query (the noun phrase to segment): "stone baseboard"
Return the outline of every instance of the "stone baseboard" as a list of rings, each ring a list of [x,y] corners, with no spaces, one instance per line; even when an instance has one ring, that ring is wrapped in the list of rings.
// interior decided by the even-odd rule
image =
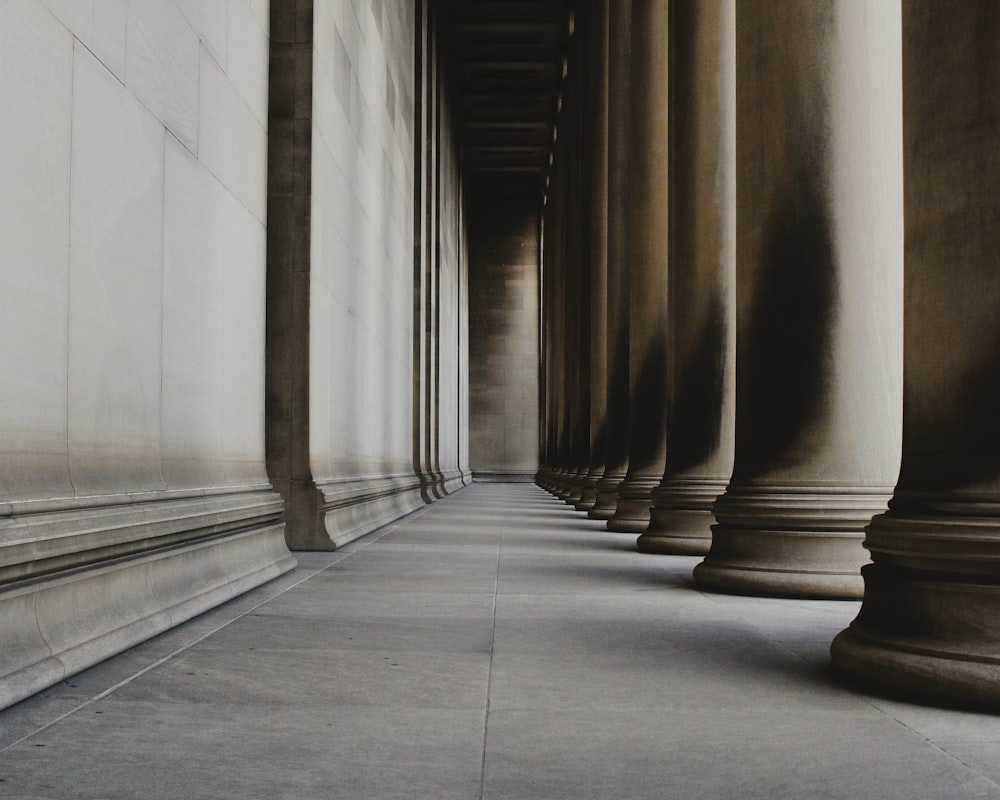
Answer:
[[[473,482],[484,483],[534,483],[539,473],[532,471],[523,471],[511,470],[507,471],[499,470],[473,470],[472,475]]]
[[[5,644],[0,652],[0,708],[8,706],[291,570],[296,564],[284,543],[284,524],[280,521],[281,501],[269,490],[198,498],[149,500],[123,505],[41,513],[26,520],[7,518],[0,527],[35,533],[41,551],[51,555],[34,561],[36,571],[48,571],[8,582],[0,591],[0,626]],[[26,553],[27,542],[8,539],[12,546],[0,548],[9,576]],[[69,516],[76,517],[77,531],[75,538],[67,525]]]

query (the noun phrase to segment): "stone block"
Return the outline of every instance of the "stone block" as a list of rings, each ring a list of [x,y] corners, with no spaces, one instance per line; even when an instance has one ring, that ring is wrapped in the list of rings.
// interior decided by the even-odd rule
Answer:
[[[76,490],[82,493],[117,491],[122,485],[144,490],[163,487],[159,464],[161,432],[160,412],[164,131],[162,124],[84,48],[75,49],[72,192],[70,227],[69,328],[69,437],[70,465]],[[140,31],[152,21],[135,21]]]
[[[263,223],[266,214],[267,133],[265,127],[253,114],[233,83],[206,50],[202,48],[201,56],[198,146],[198,156],[208,169]]]
[[[225,70],[228,46],[228,0],[174,0],[179,8],[204,45],[218,64]]]
[[[17,111],[5,115],[0,133],[0,240],[3,252],[4,291],[0,293],[0,361],[4,373],[0,386],[0,481],[6,497],[27,493],[60,494],[72,492],[66,465],[67,325],[68,297],[66,271],[69,258],[70,150],[74,40],[64,26],[36,3],[7,3],[0,5],[0,105]]]
[[[198,144],[199,64],[199,42],[198,35],[175,5],[151,0],[129,3],[127,19],[126,60],[127,64],[126,85],[159,120],[192,151],[196,152]]]
[[[228,31],[227,76],[259,123],[266,128],[268,95],[268,26],[266,10],[262,21],[248,0],[229,0],[228,15]]]

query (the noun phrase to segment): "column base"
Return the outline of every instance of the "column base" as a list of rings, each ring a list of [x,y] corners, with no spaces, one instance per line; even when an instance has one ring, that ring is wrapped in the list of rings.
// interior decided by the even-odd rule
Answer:
[[[567,482],[567,488],[568,492],[563,499],[567,504],[575,507],[582,497],[584,482],[587,476],[587,469],[582,469],[571,473]]]
[[[550,491],[551,481],[551,469],[547,467],[541,467],[534,476],[534,483],[544,490],[546,491]],[[476,477],[478,477],[478,473],[475,473]]]
[[[550,473],[547,489],[550,493],[557,497],[560,497],[563,490],[563,486],[565,475],[565,469],[561,468],[553,469]]]
[[[707,555],[710,549],[712,538],[711,527],[714,521],[712,509],[717,498],[725,491],[727,481],[718,479],[685,479],[671,478],[652,491],[652,506],[649,526],[637,541],[637,548],[643,552],[663,554],[690,555]]]
[[[926,653],[915,649],[910,650],[877,638],[872,638],[853,626],[838,634],[831,646],[831,655],[836,666],[844,672],[895,694],[901,692],[914,700],[925,699],[981,710],[1000,711],[1000,664],[983,661],[968,661],[960,654],[943,651]]]
[[[562,472],[556,492],[556,496],[565,501],[573,494],[573,484],[575,476],[575,472],[571,470],[567,469]]]
[[[650,510],[652,506],[651,494],[662,478],[658,477],[625,478],[618,488],[618,501],[615,513],[607,522],[609,531],[627,533],[643,533],[650,523]]]
[[[583,484],[580,498],[574,507],[578,511],[588,511],[596,505],[597,499],[597,486],[603,474],[603,469],[598,472],[590,472],[586,477]]]
[[[625,475],[605,475],[598,483],[596,487],[596,498],[594,506],[588,510],[588,518],[610,520],[616,512],[618,501],[618,488]]]
[[[893,510],[872,520],[866,541],[877,563],[864,567],[864,603],[855,621],[832,642],[831,653],[835,664],[845,672],[872,683],[938,700],[1000,709],[1000,585],[997,580],[996,551],[1000,528],[997,503],[968,503],[919,498],[920,512],[896,511],[897,507],[915,505],[913,497],[893,499]]]
[[[637,547],[641,552],[670,555],[707,555],[711,546],[712,536],[711,529],[714,519],[710,510],[663,509],[654,506],[651,510],[649,528],[637,538]]]
[[[693,570],[696,583],[708,589],[730,593],[803,598],[860,599],[863,594],[861,567],[869,560],[862,544],[864,527],[874,515],[884,510],[891,493],[889,489],[758,486],[730,487],[714,506],[717,524],[712,527],[712,544],[708,556]]]

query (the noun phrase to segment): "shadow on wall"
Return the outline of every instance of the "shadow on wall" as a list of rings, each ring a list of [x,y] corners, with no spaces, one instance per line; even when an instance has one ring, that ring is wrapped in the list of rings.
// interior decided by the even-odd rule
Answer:
[[[816,165],[804,165],[795,171],[795,180],[777,197],[770,214],[747,323],[737,360],[738,379],[735,477],[751,479],[767,468],[788,459],[790,449],[823,415],[829,386],[831,346],[836,300],[835,260],[828,213],[823,198],[820,168]]]

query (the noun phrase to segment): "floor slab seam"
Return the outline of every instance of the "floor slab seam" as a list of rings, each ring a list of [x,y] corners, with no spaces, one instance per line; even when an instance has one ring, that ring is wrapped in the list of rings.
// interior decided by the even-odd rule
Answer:
[[[306,575],[201,635],[149,664],[127,677],[5,746],[0,749],[0,755],[25,742],[114,693],[118,690],[175,658],[232,624],[243,619],[265,605],[282,596],[320,574],[345,561],[353,555],[392,532],[399,526],[400,520],[381,528],[369,535],[361,546],[347,550],[342,550],[342,557],[311,571]],[[424,514],[432,506],[428,505],[416,510],[403,519],[410,520]]]
[[[494,588],[490,639],[489,660],[484,714],[482,751],[480,767],[479,800],[483,800],[485,791],[487,746],[488,746],[489,720],[493,679],[497,618],[497,612],[503,544],[503,534],[501,529],[497,551],[497,563]]]
[[[914,737],[921,740],[945,756],[971,772],[979,776],[994,786],[1000,791],[1000,782],[984,772],[949,751],[908,724],[899,719],[885,709],[879,707],[870,699],[863,695],[859,695],[868,704],[897,724]]]
[[[1000,784],[984,772],[953,754],[937,743],[878,704],[873,698],[858,690],[847,687],[840,688],[901,727],[914,737],[921,740],[935,749],[951,760],[997,787],[1000,791]],[[738,618],[762,638],[798,661],[808,663],[803,657],[784,642],[772,636],[742,614],[737,614]],[[697,592],[709,600],[714,599],[714,593]]]

